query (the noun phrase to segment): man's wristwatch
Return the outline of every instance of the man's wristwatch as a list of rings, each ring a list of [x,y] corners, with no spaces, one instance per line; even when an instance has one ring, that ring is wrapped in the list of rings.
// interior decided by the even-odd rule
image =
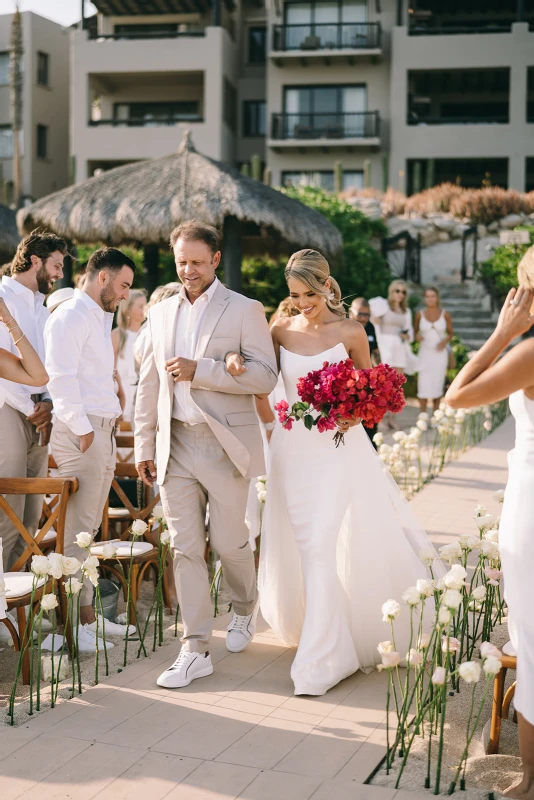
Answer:
[[[266,431],[273,431],[276,426],[276,420],[273,420],[273,421],[266,423],[264,423],[264,427]]]

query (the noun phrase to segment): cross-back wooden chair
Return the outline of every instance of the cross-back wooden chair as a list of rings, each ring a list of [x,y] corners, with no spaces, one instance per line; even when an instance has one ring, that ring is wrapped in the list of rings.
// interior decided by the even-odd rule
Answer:
[[[116,434],[117,456],[117,462],[133,462],[134,458],[134,434],[130,432],[122,432]],[[122,452],[126,449],[126,453]]]
[[[502,668],[497,674],[494,679],[494,692],[491,721],[490,726],[490,736],[487,754],[497,754],[499,750],[502,719],[507,719],[509,712],[511,703],[515,693],[516,682],[512,683],[506,692],[504,692],[506,675],[509,669],[517,670],[517,657],[509,655],[503,654],[501,658],[502,664]]]
[[[117,461],[112,487],[123,506],[115,508],[109,506],[109,501],[105,505],[102,523],[102,540],[109,539],[109,529],[110,523],[121,523],[122,527],[121,538],[127,539],[128,535],[128,529],[133,521],[138,520],[149,522],[154,508],[160,501],[159,493],[150,499],[146,488],[143,483],[140,498],[141,509],[135,506],[120,485],[119,480],[125,478],[138,480],[138,474],[134,463]]]
[[[8,618],[1,620],[10,631],[14,644],[14,650],[19,651],[26,646],[28,636],[33,635],[33,631],[26,631],[26,616],[25,607],[31,603],[33,574],[29,571],[32,557],[44,555],[44,545],[47,532],[54,528],[56,532],[55,550],[63,555],[65,521],[68,500],[78,489],[78,480],[74,478],[0,478],[0,509],[9,519],[22,537],[25,547],[24,551],[9,571],[3,574],[6,590],[7,610],[16,610],[18,627],[18,631]],[[43,526],[34,538],[8,503],[4,495],[58,495],[58,502]],[[38,605],[44,592],[55,592],[54,579],[43,579],[38,582],[34,597],[34,608]],[[61,619],[66,620],[67,599],[63,582],[59,580],[58,584]],[[23,683],[28,685],[30,678],[29,649],[26,650],[22,668]],[[66,634],[69,646],[72,651],[72,632],[69,625]]]
[[[39,532],[46,522],[52,515],[59,502],[59,495],[49,493],[43,499],[43,506]],[[46,556],[55,549],[56,545],[56,532],[54,528],[50,527],[44,537],[41,548]],[[58,469],[56,462],[51,454],[49,454],[48,461],[48,477],[59,477],[56,475],[52,475],[52,471]]]

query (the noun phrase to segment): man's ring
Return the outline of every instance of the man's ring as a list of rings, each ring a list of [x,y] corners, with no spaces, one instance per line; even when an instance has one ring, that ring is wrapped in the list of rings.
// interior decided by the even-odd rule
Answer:
[[[179,371],[178,370],[174,370],[176,371],[172,371],[174,372],[172,373],[175,378],[179,373]]]
[[[510,306],[511,305],[519,305],[519,301],[515,300],[517,299],[513,299],[509,301]]]

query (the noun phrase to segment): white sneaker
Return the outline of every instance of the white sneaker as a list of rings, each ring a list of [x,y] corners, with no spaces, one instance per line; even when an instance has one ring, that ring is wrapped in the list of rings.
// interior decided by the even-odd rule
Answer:
[[[209,653],[205,654],[201,654],[182,649],[172,666],[160,675],[157,680],[157,685],[167,688],[182,688],[187,686],[195,679],[208,676],[213,673],[213,667]]]
[[[235,653],[242,652],[251,642],[255,633],[257,613],[257,607],[251,614],[244,616],[239,615],[234,612],[232,620],[227,629],[226,645],[229,652]]]
[[[104,625],[103,625],[101,616],[99,614],[98,625],[98,630],[99,634],[104,633],[105,637],[109,635],[114,636],[120,636],[125,639],[127,628],[128,630],[128,635],[129,639],[136,635],[137,631],[135,625],[128,625],[130,626],[115,623],[106,619],[104,621]],[[96,621],[87,626],[89,630],[93,632],[96,636],[97,625]]]
[[[95,652],[97,642],[95,633],[87,625],[78,626],[78,648],[79,652]],[[59,651],[66,642],[64,635],[56,634],[54,638],[54,652]],[[52,635],[50,635],[41,643],[41,650],[52,651]],[[104,640],[98,637],[98,651],[104,651]],[[107,650],[112,649],[114,644],[106,640],[105,645]],[[73,634],[74,642],[76,642],[76,629],[73,629]]]

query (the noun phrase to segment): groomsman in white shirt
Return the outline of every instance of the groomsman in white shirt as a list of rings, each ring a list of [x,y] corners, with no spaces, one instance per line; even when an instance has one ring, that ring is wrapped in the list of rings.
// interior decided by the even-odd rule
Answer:
[[[127,300],[134,275],[135,263],[118,249],[104,247],[94,252],[87,265],[87,277],[82,290],[76,289],[73,298],[61,304],[50,318],[45,330],[46,366],[49,376],[49,390],[53,399],[56,419],[51,440],[51,448],[61,475],[78,477],[79,489],[70,500],[67,509],[65,531],[65,555],[80,558],[82,554],[76,543],[76,536],[80,531],[96,532],[101,522],[103,509],[110,490],[116,463],[115,426],[121,410],[114,384],[114,355],[110,336],[115,312],[121,300]],[[79,643],[80,650],[95,650],[96,621],[92,605],[93,587],[87,580],[81,592]],[[127,628],[105,621],[106,633],[123,634]],[[104,644],[99,640],[99,650]]]
[[[0,293],[12,315],[44,362],[44,346],[43,333],[50,312],[44,305],[45,296],[49,293],[55,281],[63,277],[63,261],[67,251],[66,241],[50,233],[34,231],[20,242],[11,266],[11,274],[2,278]],[[0,477],[10,478],[39,477],[47,476],[48,446],[52,423],[52,400],[46,386],[34,388],[0,379],[0,383],[6,392],[6,402],[0,410]],[[33,536],[36,531],[42,511],[43,498],[39,496],[10,496],[7,501]],[[24,550],[24,543],[18,532],[3,513],[0,517],[0,536],[2,540],[4,570],[12,567]],[[5,325],[0,324],[0,347],[19,355]]]

